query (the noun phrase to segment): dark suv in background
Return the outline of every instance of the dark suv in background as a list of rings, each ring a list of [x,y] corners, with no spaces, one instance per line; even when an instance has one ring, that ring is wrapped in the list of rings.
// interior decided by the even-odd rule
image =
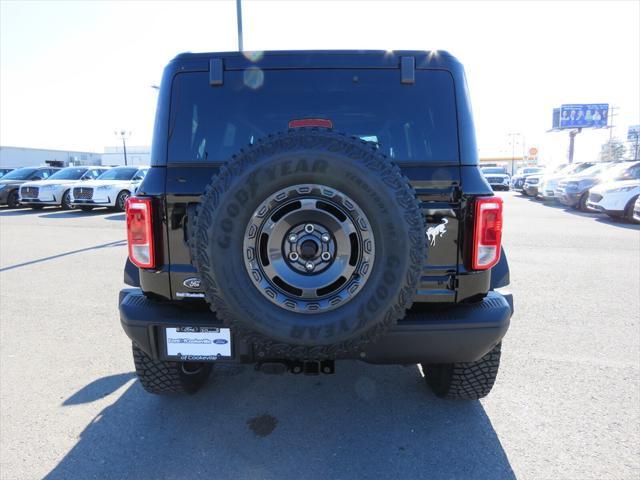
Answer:
[[[265,373],[333,373],[338,360],[356,359],[375,364],[421,364],[427,382],[439,397],[477,399],[489,393],[497,375],[502,341],[512,316],[512,296],[500,289],[509,284],[509,268],[501,247],[502,205],[480,172],[471,109],[462,65],[446,52],[311,51],[303,52],[267,52],[258,58],[237,53],[182,54],[167,65],[160,88],[150,170],[127,206],[129,256],[124,279],[132,288],[122,290],[119,301],[122,326],[131,340],[136,373],[143,387],[152,393],[194,392],[205,382],[215,364],[249,363]]]

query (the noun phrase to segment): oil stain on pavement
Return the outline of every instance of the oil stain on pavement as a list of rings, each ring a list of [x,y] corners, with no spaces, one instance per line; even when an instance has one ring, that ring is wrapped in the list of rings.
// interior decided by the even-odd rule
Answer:
[[[277,418],[265,413],[259,416],[253,418],[247,421],[247,424],[256,436],[261,437],[265,437],[269,435],[273,432],[276,427],[278,422]]]

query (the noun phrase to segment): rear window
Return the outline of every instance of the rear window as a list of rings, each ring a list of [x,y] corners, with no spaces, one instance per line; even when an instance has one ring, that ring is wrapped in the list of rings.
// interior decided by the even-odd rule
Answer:
[[[223,162],[242,148],[271,133],[287,130],[291,120],[318,119],[329,120],[335,130],[359,137],[374,144],[387,156],[400,162],[458,163],[458,145],[454,88],[451,75],[444,71],[416,71],[416,83],[411,85],[401,84],[398,70],[255,70],[225,72],[224,86],[210,87],[208,73],[202,72],[177,74],[173,81],[168,156],[169,162]]]

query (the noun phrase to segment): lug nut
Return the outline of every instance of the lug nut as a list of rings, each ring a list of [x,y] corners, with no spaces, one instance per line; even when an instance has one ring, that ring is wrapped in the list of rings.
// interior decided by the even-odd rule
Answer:
[[[299,255],[295,252],[291,252],[289,255],[289,258],[290,260],[295,262],[296,261],[299,259]]]
[[[323,252],[321,256],[322,260],[325,261],[329,261],[331,257],[331,254],[328,252]]]
[[[294,243],[292,242],[296,242],[297,238],[297,235],[295,234],[291,234],[288,239],[289,239],[289,242]]]
[[[314,268],[314,264],[312,262],[308,262],[305,264],[305,268],[309,271],[312,271]]]
[[[321,238],[324,243],[329,242],[330,238],[329,234],[325,233],[326,234],[323,234]]]
[[[304,230],[305,228],[305,232],[310,233],[312,233],[314,230],[315,229],[313,225],[311,224],[306,224]]]

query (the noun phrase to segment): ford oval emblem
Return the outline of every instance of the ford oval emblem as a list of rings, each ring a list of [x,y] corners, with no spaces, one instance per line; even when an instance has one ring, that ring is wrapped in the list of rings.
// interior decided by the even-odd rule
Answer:
[[[229,342],[225,339],[215,339],[212,341],[216,344],[221,345],[227,344]]]
[[[201,284],[201,280],[199,278],[195,277],[191,277],[184,280],[183,283],[184,286],[191,289],[196,289],[200,288]]]

